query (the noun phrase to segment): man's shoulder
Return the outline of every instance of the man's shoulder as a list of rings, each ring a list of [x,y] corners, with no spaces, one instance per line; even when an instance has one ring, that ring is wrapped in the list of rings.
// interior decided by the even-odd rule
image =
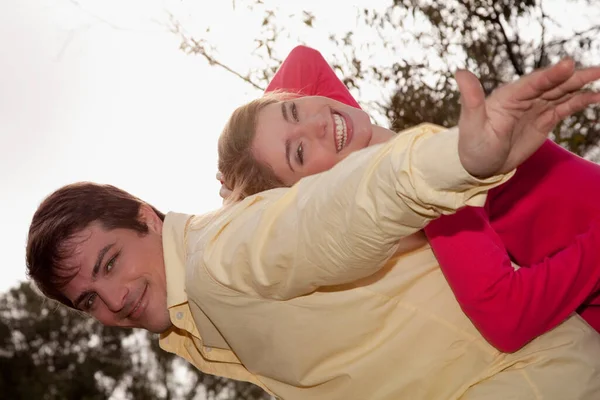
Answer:
[[[442,126],[431,123],[425,122],[403,130],[398,132],[398,134],[402,134],[409,133],[417,131],[425,133],[439,133],[448,129]]]

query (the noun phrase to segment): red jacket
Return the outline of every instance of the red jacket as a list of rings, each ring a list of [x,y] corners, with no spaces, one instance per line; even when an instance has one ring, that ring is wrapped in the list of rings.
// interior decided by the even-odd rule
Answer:
[[[485,208],[467,208],[454,215],[443,217],[431,223],[425,230],[434,252],[449,283],[462,308],[485,338],[500,350],[509,352],[517,350],[532,339],[556,326],[576,310],[596,329],[600,331],[600,252],[593,247],[600,242],[600,192],[600,166],[589,163],[548,140],[538,152],[520,167],[514,177],[506,184],[492,191]],[[278,89],[329,97],[352,106],[360,107],[318,51],[301,45],[294,49],[284,62],[269,85],[267,91]],[[510,257],[523,268],[514,271]]]
[[[293,49],[280,67],[268,86],[266,92],[277,90],[282,90],[309,96],[320,96],[327,97],[357,108],[361,108],[346,87],[335,74],[335,73],[319,52],[311,48],[304,46],[298,46]]]

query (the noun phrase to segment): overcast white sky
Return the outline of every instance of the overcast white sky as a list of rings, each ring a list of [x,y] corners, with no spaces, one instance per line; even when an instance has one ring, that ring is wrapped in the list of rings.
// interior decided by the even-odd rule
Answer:
[[[186,55],[178,49],[179,40],[159,23],[168,22],[167,11],[172,12],[191,30],[201,32],[210,25],[212,39],[223,52],[222,56],[243,70],[263,14],[249,12],[239,5],[232,11],[233,1],[127,0],[0,0],[0,209],[3,213],[0,237],[3,259],[0,275],[0,293],[25,278],[24,250],[28,224],[39,202],[52,191],[65,184],[81,180],[110,183],[127,190],[165,211],[173,210],[200,214],[220,206],[216,179],[216,139],[228,116],[235,107],[260,95],[259,91],[223,70],[210,66],[200,57]],[[327,1],[304,1],[294,9],[313,9],[325,24],[352,24],[355,10],[342,0]],[[317,37],[310,38],[310,32],[303,40],[318,48]],[[379,3],[365,0],[352,3],[356,5]],[[297,43],[282,43],[290,50]]]
[[[3,258],[0,274],[0,293],[25,278],[24,251],[27,229],[34,210],[44,197],[62,185],[82,180],[110,183],[128,190],[162,210],[201,213],[219,207],[218,185],[214,177],[216,169],[216,140],[225,121],[235,107],[260,95],[259,91],[224,70],[210,66],[200,57],[187,55],[179,50],[179,40],[162,25],[168,21],[167,12],[171,12],[193,33],[200,32],[216,45],[223,60],[242,71],[258,62],[248,57],[258,36],[263,13],[248,11],[241,1],[220,0],[0,0],[0,208],[3,212],[0,242]],[[354,0],[351,7],[345,0],[304,0],[300,2],[265,0],[265,4],[276,3],[287,10],[279,16],[307,9],[318,17],[316,29],[299,28],[292,40],[280,40],[279,56],[283,57],[297,43],[295,37],[322,51],[326,58],[333,50],[327,36],[329,32],[351,30],[356,20],[356,6],[380,7],[389,0]],[[546,1],[546,10],[560,17],[566,10],[564,0]],[[581,27],[593,19],[590,13],[577,13],[568,20]]]

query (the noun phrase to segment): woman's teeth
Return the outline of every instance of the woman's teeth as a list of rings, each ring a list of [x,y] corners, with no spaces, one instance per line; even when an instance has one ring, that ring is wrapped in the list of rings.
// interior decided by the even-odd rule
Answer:
[[[338,114],[334,113],[333,115],[335,126],[336,143],[338,152],[341,151],[345,147],[347,139],[347,129],[345,120]]]

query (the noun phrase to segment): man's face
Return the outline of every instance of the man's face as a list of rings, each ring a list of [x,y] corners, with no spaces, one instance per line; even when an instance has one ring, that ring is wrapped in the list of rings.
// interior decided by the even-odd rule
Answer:
[[[70,299],[75,307],[89,314],[103,324],[109,326],[131,327],[142,328],[155,333],[165,332],[171,325],[166,301],[166,279],[162,245],[162,222],[150,207],[142,206],[141,214],[149,229],[148,234],[142,235],[135,231],[127,229],[106,230],[98,223],[93,223],[74,237],[70,243],[73,247],[72,255],[65,261],[66,267],[77,269],[77,275],[62,289],[65,296]]]

